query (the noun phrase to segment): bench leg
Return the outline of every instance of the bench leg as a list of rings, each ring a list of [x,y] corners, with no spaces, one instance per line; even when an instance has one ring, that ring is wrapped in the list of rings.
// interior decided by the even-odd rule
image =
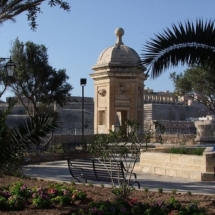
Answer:
[[[214,167],[214,181],[215,179],[215,165]]]
[[[134,183],[135,184],[137,184],[139,190],[140,188],[140,183],[138,181],[134,181],[134,182],[130,184],[133,188]]]

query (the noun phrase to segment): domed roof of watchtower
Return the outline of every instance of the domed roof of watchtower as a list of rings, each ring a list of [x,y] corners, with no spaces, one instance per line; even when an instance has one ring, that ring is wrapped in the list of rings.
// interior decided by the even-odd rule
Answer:
[[[112,47],[107,48],[100,54],[98,59],[96,65],[94,65],[93,69],[95,68],[108,66],[113,67],[111,66],[118,67],[133,67],[140,66],[140,58],[136,51],[129,47],[125,45],[124,44],[122,41],[122,37],[124,34],[124,30],[121,28],[117,28],[115,31],[115,35],[117,36],[117,40],[115,44],[116,45],[110,46]]]

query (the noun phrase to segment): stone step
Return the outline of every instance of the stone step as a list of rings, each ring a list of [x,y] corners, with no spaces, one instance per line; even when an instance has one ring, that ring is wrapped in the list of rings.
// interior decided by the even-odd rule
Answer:
[[[203,172],[205,173],[201,173],[201,181],[215,181],[215,176],[214,172]]]

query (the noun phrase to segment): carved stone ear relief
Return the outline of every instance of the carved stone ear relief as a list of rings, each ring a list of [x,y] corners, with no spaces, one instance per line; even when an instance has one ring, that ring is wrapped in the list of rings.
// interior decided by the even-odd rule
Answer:
[[[126,85],[122,84],[119,84],[119,91],[120,95],[125,95],[126,93]]]
[[[98,91],[98,93],[101,97],[105,97],[107,92],[106,91],[105,89],[102,89]]]
[[[138,89],[138,96],[140,97],[142,94],[143,88],[139,86]]]

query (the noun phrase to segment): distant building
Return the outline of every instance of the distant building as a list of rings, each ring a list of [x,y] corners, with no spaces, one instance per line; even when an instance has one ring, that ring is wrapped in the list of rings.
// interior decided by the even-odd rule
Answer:
[[[160,121],[165,127],[167,131],[171,132],[175,132],[194,133],[196,130],[194,123],[194,121],[202,117],[206,116],[209,112],[207,108],[203,105],[185,96],[179,98],[172,93],[168,91],[164,92],[155,92],[151,89],[147,88],[144,91],[144,130],[147,130],[152,123],[152,121]]]

